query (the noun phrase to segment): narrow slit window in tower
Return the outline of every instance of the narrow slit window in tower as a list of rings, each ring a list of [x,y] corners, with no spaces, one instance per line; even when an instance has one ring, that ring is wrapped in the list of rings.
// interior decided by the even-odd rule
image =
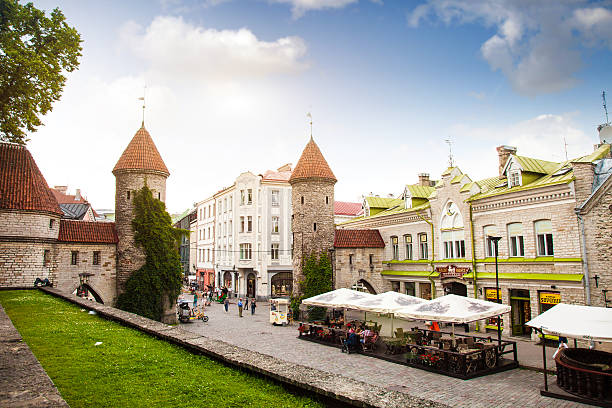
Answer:
[[[329,198],[330,197],[326,196],[326,204],[329,204]]]
[[[314,230],[315,232],[317,229],[317,225],[315,222],[313,226]]]
[[[301,203],[303,206],[304,202],[304,198],[305,197],[301,196]]]
[[[127,191],[127,198],[129,201],[130,197],[130,191]]]
[[[161,200],[161,193],[158,192],[158,200]]]

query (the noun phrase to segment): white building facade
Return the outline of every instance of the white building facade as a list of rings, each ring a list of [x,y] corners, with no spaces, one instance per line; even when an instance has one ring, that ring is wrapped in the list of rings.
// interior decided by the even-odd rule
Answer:
[[[215,201],[213,197],[210,197],[197,203],[196,208],[196,227],[193,235],[196,243],[196,273],[198,282],[201,288],[209,285],[214,287],[216,283],[215,280],[215,271],[214,267],[215,263]]]

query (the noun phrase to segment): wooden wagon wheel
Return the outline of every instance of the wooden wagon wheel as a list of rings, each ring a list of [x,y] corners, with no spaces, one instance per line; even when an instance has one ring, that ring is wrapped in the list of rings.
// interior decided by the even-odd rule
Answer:
[[[495,350],[496,349],[490,349],[485,351],[485,364],[488,368],[492,368],[496,366],[497,360]]]

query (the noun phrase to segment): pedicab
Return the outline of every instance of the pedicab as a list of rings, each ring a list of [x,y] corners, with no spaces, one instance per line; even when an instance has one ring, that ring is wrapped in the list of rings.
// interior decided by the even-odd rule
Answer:
[[[290,313],[289,306],[290,302],[288,299],[281,298],[277,299],[270,299],[270,323],[273,325],[279,325],[286,326],[290,321]]]
[[[206,322],[210,319],[205,314],[203,308],[199,307],[194,308],[190,308],[188,301],[179,301],[177,314],[178,318],[181,323],[185,323],[190,322],[194,320],[200,320]]]

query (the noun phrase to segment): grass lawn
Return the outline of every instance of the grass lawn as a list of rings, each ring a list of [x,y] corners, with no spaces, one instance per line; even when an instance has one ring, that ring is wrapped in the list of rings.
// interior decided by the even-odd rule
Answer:
[[[271,382],[225,366],[206,357],[192,354],[181,348],[87,312],[74,305],[38,291],[0,291],[0,302],[18,330],[59,390],[62,396],[72,408],[81,407],[284,407],[324,407],[322,403],[287,392],[284,388]],[[95,342],[103,342],[98,347]]]

